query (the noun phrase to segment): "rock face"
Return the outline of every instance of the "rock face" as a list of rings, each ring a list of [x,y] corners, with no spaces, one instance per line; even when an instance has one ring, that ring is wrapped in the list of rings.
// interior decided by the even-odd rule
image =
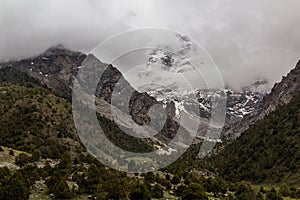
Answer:
[[[255,110],[251,113],[247,115],[240,121],[230,126],[227,126],[224,130],[224,135],[225,139],[230,139],[235,138],[243,132],[248,129],[250,125],[252,125],[258,121],[262,119],[270,113],[275,110],[281,106],[286,104],[290,102],[293,97],[300,93],[300,60],[294,69],[289,72],[286,77],[285,75],[281,81],[281,82],[275,84],[271,92],[264,97],[262,101],[258,103]]]
[[[101,72],[102,76],[100,79],[95,95],[104,99],[106,102],[111,103],[112,94],[118,94],[118,92],[124,92],[125,89],[129,91],[128,95],[134,94],[130,102],[131,112],[134,116],[135,121],[139,124],[147,124],[149,120],[146,114],[151,106],[157,103],[156,100],[145,93],[141,94],[135,91],[125,79],[119,70],[112,66],[101,62],[91,55],[87,60],[87,55],[79,52],[74,52],[66,49],[60,45],[59,46],[51,47],[39,56],[32,58],[1,64],[2,68],[11,67],[26,73],[31,77],[38,81],[43,85],[52,90],[56,94],[69,100],[72,98],[72,89],[73,83],[78,71],[83,65],[92,63],[83,63],[83,61],[90,62],[93,60],[97,66],[104,70],[107,65],[106,71]],[[118,100],[118,97],[113,98]]]
[[[139,124],[139,125],[150,124],[151,121],[150,116],[148,116],[149,109],[154,105],[158,103],[155,98],[151,97],[145,93],[142,93],[134,92],[131,98],[130,99],[129,106],[130,110],[130,114],[135,122]]]
[[[231,89],[225,89],[225,91],[217,90],[208,90],[200,89],[192,93],[185,94],[181,95],[175,94],[168,90],[164,91],[157,90],[149,91],[148,94],[153,97],[162,101],[166,106],[171,103],[174,103],[175,110],[173,111],[177,118],[180,118],[181,112],[186,112],[190,114],[199,116],[204,119],[210,119],[211,117],[212,105],[216,96],[226,98],[226,116],[225,122],[228,126],[237,122],[241,120],[248,114],[254,111],[265,95],[265,92],[258,90],[251,90],[253,85],[249,85],[249,90],[235,91]],[[260,87],[266,83],[257,84],[257,82],[254,83]]]
[[[96,93],[97,100],[96,105],[103,107],[97,111],[102,115],[110,120],[114,120],[110,108],[105,108],[103,100],[108,104],[106,107],[113,107],[120,119],[117,123],[129,129],[139,130],[141,132],[147,132],[145,126],[148,125],[157,133],[155,137],[161,141],[166,142],[173,138],[179,126],[179,124],[173,120],[175,113],[175,104],[171,103],[163,109],[163,103],[158,101],[146,93],[141,93],[135,90],[123,76],[119,70],[111,65],[104,64],[92,55],[88,55],[87,59],[82,63],[82,67],[86,70],[87,77],[76,77],[87,81],[95,78],[93,72],[95,72],[102,75],[97,86]],[[130,120],[133,120],[136,124],[132,123]],[[137,126],[138,124],[139,128],[132,128]],[[130,117],[129,122],[126,118]],[[94,85],[89,83],[86,85]],[[106,112],[102,111],[106,109]]]
[[[140,93],[135,90],[123,76],[119,70],[111,65],[104,64],[92,55],[88,55],[87,59],[82,63],[82,66],[85,70],[84,74],[85,74],[89,77],[77,77],[77,78],[85,80],[97,79],[99,77],[95,77],[95,72],[100,75],[99,82],[96,89],[95,96],[105,101],[118,109],[123,112],[130,115],[135,122],[140,125],[148,125],[150,122],[149,111],[152,106],[159,103],[157,100],[150,96],[146,93]],[[87,83],[91,87],[85,89],[87,90],[93,88],[92,84]],[[92,93],[95,91],[91,91]]]
[[[73,84],[79,70],[86,65],[92,65],[100,71],[102,75],[99,79],[99,83],[94,94],[100,99],[95,102],[99,107],[98,112],[101,112],[107,119],[112,120],[112,115],[108,112],[109,110],[110,104],[116,107],[122,111],[127,111],[138,125],[146,125],[150,124],[150,120],[149,111],[152,106],[156,104],[161,104],[155,98],[151,97],[146,93],[140,93],[134,90],[123,76],[119,70],[98,60],[92,55],[88,55],[78,52],[74,52],[66,49],[61,46],[57,46],[49,49],[43,53],[36,57],[7,63],[2,63],[1,66],[2,70],[10,68],[10,70],[23,72],[27,74],[31,77],[38,83],[46,87],[51,90],[57,95],[67,99],[71,102],[72,96],[72,90]],[[174,122],[168,122],[169,126],[165,126],[165,129],[161,131],[166,133],[166,135],[172,135],[176,134],[177,124]],[[118,106],[124,102],[128,101],[128,106]],[[161,133],[160,138],[164,138],[166,140],[167,138]],[[170,125],[171,124],[176,124],[175,128]],[[84,80],[89,80],[85,76]],[[127,124],[121,124],[125,126]]]
[[[268,114],[273,111],[279,106],[289,103],[292,98],[300,92],[300,61],[299,61],[295,68],[289,72],[287,76],[283,77],[282,81],[279,83],[275,84],[269,96],[268,94],[264,99],[262,108],[264,112],[264,114]]]

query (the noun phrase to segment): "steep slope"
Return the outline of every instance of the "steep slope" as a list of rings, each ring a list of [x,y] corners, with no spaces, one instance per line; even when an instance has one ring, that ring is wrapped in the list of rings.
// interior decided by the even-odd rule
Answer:
[[[25,73],[21,72],[17,69],[12,67],[6,67],[1,69],[0,70],[0,82],[4,82],[11,83],[16,85],[20,85],[28,87],[33,87],[41,85],[41,83],[33,78],[29,76]]]
[[[130,98],[129,112],[136,125],[147,125],[151,123],[149,113],[148,113],[151,107],[156,104],[161,104],[152,97],[151,97],[146,93],[140,93],[134,90],[118,69],[110,65],[103,63],[91,55],[88,56],[79,52],[75,52],[68,50],[61,46],[54,46],[38,56],[31,58],[1,64],[1,71],[10,68],[19,72],[23,72],[40,85],[50,89],[53,93],[70,101],[72,98],[72,89],[75,77],[80,69],[85,67],[85,65],[90,65],[95,67],[102,72],[102,77],[100,78],[96,93],[97,100],[96,101],[98,113],[103,117],[113,122],[112,112],[106,112],[109,111],[112,103],[111,99],[113,92],[116,96],[116,100],[122,104],[123,96],[118,95],[118,93],[123,91],[122,95],[124,95],[124,89],[129,94],[124,96],[129,99]],[[158,135],[159,140],[166,142],[174,136],[178,127],[178,123],[169,119],[164,129]],[[121,126],[131,129],[133,124],[125,121],[121,121]],[[174,104],[170,104],[168,107],[173,106],[173,108],[168,109],[174,111]],[[93,74],[88,74],[88,76],[93,76]],[[117,107],[123,111],[122,108]],[[142,132],[146,130],[139,130]]]
[[[158,103],[156,100],[145,93],[139,93],[134,90],[118,69],[110,65],[103,63],[90,54],[88,58],[85,54],[65,49],[63,46],[60,45],[50,48],[38,56],[31,58],[1,64],[0,77],[2,82],[11,79],[16,79],[16,77],[23,72],[30,78],[30,82],[36,83],[50,89],[57,95],[71,101],[72,97],[72,89],[74,80],[80,68],[84,65],[94,65],[103,73],[96,91],[96,96],[104,99],[107,103],[111,103],[111,97],[113,92],[116,93],[125,89],[135,95],[131,98],[136,100],[131,102],[131,108],[136,109],[141,108],[141,99],[143,99],[143,109],[139,110],[131,110],[130,112],[136,114],[132,116],[138,124],[143,124],[147,121],[149,121],[149,116],[146,116],[147,112],[151,106]],[[24,82],[21,77],[13,83],[19,83]],[[1,75],[1,73],[6,73],[6,75]],[[9,70],[9,74],[5,72]],[[18,73],[17,76],[13,73]],[[93,73],[88,75],[93,76]],[[140,98],[134,98],[138,96]]]
[[[242,134],[236,141],[229,145],[220,153],[212,158],[219,171],[220,174],[230,180],[246,180],[258,183],[264,182],[268,182],[272,183],[277,182],[285,182],[300,184],[300,124],[300,92],[287,104],[278,108],[277,110],[272,112],[262,120],[259,121]],[[273,91],[276,92],[278,89],[278,85]],[[287,95],[282,95],[283,97],[287,97]]]
[[[7,82],[5,83],[0,83],[0,145],[1,145],[32,153],[36,153],[45,158],[60,158],[66,150],[72,154],[70,155],[75,155],[85,151],[85,149],[79,141],[73,121],[71,107],[70,103],[64,99],[56,96],[48,90],[38,87],[27,87],[16,85]]]
[[[38,81],[43,85],[50,89],[57,95],[66,99],[71,100],[72,84],[74,77],[78,71],[78,67],[87,56],[83,53],[71,51],[66,49],[60,45],[50,48],[43,53],[38,56],[31,58],[1,64],[2,68],[7,67],[12,67],[27,74],[32,78]]]
[[[263,100],[257,105],[255,111],[247,115],[240,121],[230,126],[225,127],[223,133],[225,140],[230,140],[237,137],[243,132],[249,128],[249,126],[255,124],[258,120],[262,119],[267,115],[278,108],[290,102],[293,97],[299,93],[300,89],[300,60],[294,69],[290,72],[284,77],[281,82],[275,84],[271,92],[265,96]]]
[[[37,77],[23,70],[25,61],[20,61],[20,65],[15,62],[15,67],[12,65],[0,69],[0,88],[1,92],[0,107],[1,108],[0,115],[1,116],[0,123],[1,126],[0,131],[1,145],[6,146],[33,153],[38,152],[42,153],[44,157],[56,158],[62,156],[65,151],[69,151],[73,155],[86,150],[81,144],[74,123],[71,102],[67,99],[56,96],[61,90],[56,90],[52,93],[53,88],[49,88],[57,79],[52,80],[51,75]],[[98,109],[99,114],[103,113],[104,117],[99,117],[99,121],[105,129],[105,133],[113,142],[119,142],[124,149],[135,151],[140,151],[145,149],[149,151],[153,149],[153,145],[149,145],[145,140],[140,140],[130,137],[123,133],[113,121],[107,111],[111,106],[105,101],[97,99],[97,103],[102,102]],[[114,69],[109,69],[108,71],[118,77],[122,77],[121,73]],[[101,97],[109,97],[108,93],[100,92]],[[109,85],[104,85],[103,88],[108,87],[114,87],[112,80]],[[103,81],[107,78],[113,80],[114,76],[104,76]],[[50,86],[45,84],[50,82]],[[68,93],[65,98],[70,95]],[[43,77],[43,79],[37,79]],[[63,84],[62,80],[60,83]]]

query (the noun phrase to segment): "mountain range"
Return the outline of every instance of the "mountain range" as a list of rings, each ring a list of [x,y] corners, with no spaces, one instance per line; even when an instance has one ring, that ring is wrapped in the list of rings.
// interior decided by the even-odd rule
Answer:
[[[72,158],[85,156],[89,155],[76,132],[71,109],[73,85],[78,81],[93,82],[94,74],[85,73],[83,78],[79,72],[87,66],[95,68],[102,74],[95,91],[85,87],[87,94],[95,96],[95,106],[99,122],[106,135],[112,142],[129,151],[136,152],[149,152],[164,147],[168,147],[168,143],[175,138],[180,125],[180,118],[186,115],[195,121],[199,120],[197,135],[189,152],[189,149],[180,161],[194,170],[201,170],[211,177],[219,176],[230,182],[236,182],[245,180],[260,184],[264,183],[273,184],[286,183],[295,185],[299,184],[299,153],[300,133],[299,126],[300,63],[269,90],[267,80],[256,80],[237,91],[228,87],[223,90],[209,90],[200,88],[194,92],[181,93],[177,86],[173,90],[148,86],[144,88],[134,88],[118,69],[112,65],[103,63],[93,55],[76,52],[66,49],[62,46],[55,46],[50,48],[38,56],[0,64],[1,98],[0,104],[1,108],[0,132],[1,141],[0,145],[29,153],[36,159],[40,157],[44,159],[63,159],[65,152],[69,152]],[[208,158],[202,159],[191,158],[188,154],[199,148],[203,141],[210,139],[205,135],[210,126],[209,121],[212,115],[212,105],[215,95],[225,98],[227,107],[224,111],[225,123],[221,136],[213,141],[218,143],[216,150],[211,153]],[[159,62],[168,71],[174,61],[167,55],[161,52],[152,52],[148,60],[152,63]],[[124,130],[130,130],[143,136],[149,133],[157,133],[148,138],[136,138],[126,134]],[[191,130],[186,126],[181,129],[186,135]],[[164,155],[172,152],[172,146],[168,150],[159,152]],[[187,68],[181,68],[173,73],[182,73]],[[186,144],[178,142],[174,145],[183,146]],[[80,102],[86,106],[90,102]],[[141,73],[141,77],[150,75]],[[122,105],[128,101],[128,105]],[[132,166],[138,167],[138,163]],[[130,165],[124,161],[126,166]],[[178,167],[182,165],[175,163]]]
[[[199,115],[204,119],[209,119],[211,115],[211,102],[215,92],[203,89],[200,89],[191,93],[181,94],[173,90],[164,90],[148,87],[146,91],[140,92],[133,88],[124,78],[121,73],[117,68],[110,66],[105,72],[101,79],[101,87],[96,90],[96,96],[104,98],[105,102],[97,103],[103,107],[98,111],[105,110],[103,105],[110,106],[111,96],[115,87],[123,86],[120,90],[127,88],[139,98],[131,98],[136,99],[135,104],[131,101],[130,107],[134,109],[130,111],[133,118],[139,125],[149,123],[150,118],[146,115],[152,105],[159,103],[168,108],[168,111],[178,118],[180,118],[180,112],[186,112],[192,115]],[[1,64],[0,68],[13,68],[18,71],[23,72],[37,81],[42,85],[51,90],[58,96],[71,100],[72,96],[72,88],[75,77],[80,68],[95,59],[92,55],[88,56],[79,52],[74,52],[66,49],[62,46],[55,46],[47,50],[42,54],[33,58],[10,62]],[[258,80],[242,88],[240,92],[229,88],[225,89],[227,101],[226,116],[226,124],[231,124],[239,122],[248,114],[254,111],[257,105],[261,102],[267,91],[266,87],[267,83],[265,80]],[[97,60],[98,68],[103,68],[107,65]],[[165,60],[165,55],[156,55],[156,59]],[[108,119],[112,120],[112,116],[109,116],[107,112],[103,112]],[[154,58],[152,53],[149,59]],[[203,135],[203,131],[198,134]],[[164,65],[168,65],[166,61]],[[85,60],[86,63],[81,63]]]

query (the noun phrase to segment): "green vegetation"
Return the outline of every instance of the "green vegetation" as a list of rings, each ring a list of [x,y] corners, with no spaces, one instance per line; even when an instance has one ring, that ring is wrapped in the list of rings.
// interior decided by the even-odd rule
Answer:
[[[45,89],[37,87],[30,88],[22,86],[3,83],[0,86],[0,145],[9,147],[34,154],[35,157],[40,153],[42,158],[59,158],[66,151],[70,151],[73,155],[84,150],[84,149],[80,143],[76,133],[71,113],[71,107],[69,102],[54,95],[49,91]]]
[[[102,164],[88,153],[79,141],[72,117],[70,102],[65,99],[58,97],[31,78],[13,68],[0,69],[0,165],[0,199],[95,199],[174,199],[178,198],[190,200],[196,199],[263,200],[300,199],[300,191],[296,185],[300,183],[299,179],[300,157],[300,96],[295,97],[290,103],[270,115],[253,126],[234,142],[230,145],[226,146],[224,151],[210,159],[202,160],[196,158],[201,144],[191,146],[179,160],[158,172],[152,172],[140,174],[129,174],[109,169]],[[139,139],[126,135],[114,122],[98,116],[99,122],[107,137],[114,143],[124,149],[134,152],[148,152],[154,149],[151,141],[144,139]],[[133,169],[139,166],[138,159],[129,161],[128,168]]]
[[[298,184],[300,183],[299,175],[300,161],[300,95],[298,95],[287,105],[282,107],[254,125],[245,132],[233,143],[225,147],[225,150],[212,158],[221,176],[226,178],[227,180],[236,181],[246,180],[255,183],[264,183],[277,184],[281,183]]]
[[[0,82],[3,83],[7,83],[17,85],[25,86],[29,88],[36,87],[40,87],[40,82],[29,76],[27,74],[20,71],[15,68],[11,67],[5,67],[0,70]]]
[[[131,136],[123,132],[114,122],[107,119],[98,115],[98,119],[101,127],[104,132],[104,133],[108,139],[116,145],[123,149],[127,151],[133,152],[137,152],[141,153],[146,152],[150,152],[154,150],[153,144],[154,143],[147,139],[138,138]]]

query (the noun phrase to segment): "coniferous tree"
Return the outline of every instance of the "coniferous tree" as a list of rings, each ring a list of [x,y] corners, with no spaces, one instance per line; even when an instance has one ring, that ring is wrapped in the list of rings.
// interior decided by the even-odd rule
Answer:
[[[151,194],[148,188],[144,187],[146,186],[142,184],[137,186],[136,186],[130,194],[130,196],[129,194],[131,200],[142,200],[140,199],[147,200],[151,200]]]
[[[204,189],[201,185],[196,183],[192,183],[183,191],[182,196],[182,200],[208,200],[208,197],[204,190]]]
[[[53,192],[56,199],[69,199],[73,196],[72,195],[71,191],[65,179],[63,178],[62,177],[56,185],[55,184],[54,190]]]
[[[154,188],[152,190],[152,197],[155,198],[163,198],[163,190],[160,184],[155,184]]]
[[[268,191],[266,196],[266,200],[283,200],[283,199],[277,192],[274,187],[269,191]]]

